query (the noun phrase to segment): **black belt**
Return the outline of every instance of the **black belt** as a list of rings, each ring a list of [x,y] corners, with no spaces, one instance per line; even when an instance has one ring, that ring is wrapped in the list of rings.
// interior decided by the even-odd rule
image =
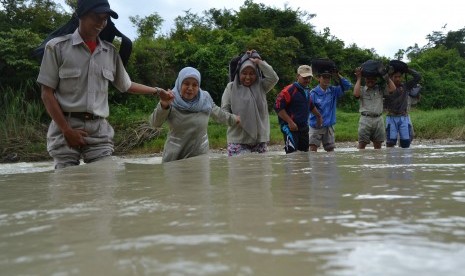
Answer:
[[[380,115],[382,114],[377,114],[365,112],[361,112],[362,117],[363,116],[370,117],[374,117],[374,118],[382,116]]]
[[[399,112],[401,113],[395,112],[388,112],[388,114],[386,115],[391,116],[406,116],[409,114],[406,112]]]
[[[77,118],[83,120],[92,120],[103,119],[103,117],[95,115],[91,113],[85,112],[64,112],[64,114],[66,117],[70,117]]]

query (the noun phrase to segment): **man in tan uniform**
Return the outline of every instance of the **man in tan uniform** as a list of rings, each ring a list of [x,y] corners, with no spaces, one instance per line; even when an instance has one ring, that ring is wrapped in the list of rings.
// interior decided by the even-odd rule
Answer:
[[[358,131],[358,149],[364,149],[372,140],[374,149],[381,149],[381,148],[386,136],[384,122],[382,117],[383,107],[383,98],[385,94],[394,92],[396,88],[395,85],[387,73],[381,70],[378,72],[364,72],[363,66],[355,69],[355,73],[357,80],[355,84],[353,94],[359,101],[359,109],[360,115]],[[377,82],[379,77],[383,77],[386,82],[386,86],[380,86]],[[365,80],[365,85],[362,87],[362,76]],[[383,65],[380,61],[379,64]]]
[[[173,98],[173,94],[162,89],[143,85],[131,81],[114,46],[98,37],[100,32],[104,29],[110,16],[115,19],[119,16],[111,9],[107,0],[83,0],[78,2],[76,13],[79,18],[79,26],[73,34],[61,36],[50,40],[46,45],[37,81],[42,87],[41,97],[48,112],[52,119],[47,136],[47,150],[54,160],[56,169],[80,164],[81,156],[86,164],[112,155],[114,149],[113,142],[114,130],[105,118],[109,116],[108,91],[108,82],[112,83],[119,91],[137,94],[156,94],[162,99],[168,100]]]

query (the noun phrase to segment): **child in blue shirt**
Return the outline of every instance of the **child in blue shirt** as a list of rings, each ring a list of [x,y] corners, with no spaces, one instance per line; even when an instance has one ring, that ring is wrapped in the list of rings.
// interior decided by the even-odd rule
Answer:
[[[322,144],[326,152],[334,151],[335,145],[334,125],[336,124],[336,107],[338,98],[342,97],[345,91],[349,90],[352,86],[351,82],[340,75],[337,71],[331,72],[328,70],[323,70],[317,74],[317,79],[319,83],[315,88],[311,90],[310,95],[311,100],[321,115],[323,122],[321,128],[317,124],[317,118],[314,114],[310,114],[310,118],[309,122],[310,128],[309,132],[310,138],[309,145],[310,143],[310,150],[316,152],[318,147]],[[331,85],[331,81],[333,78],[338,85]]]

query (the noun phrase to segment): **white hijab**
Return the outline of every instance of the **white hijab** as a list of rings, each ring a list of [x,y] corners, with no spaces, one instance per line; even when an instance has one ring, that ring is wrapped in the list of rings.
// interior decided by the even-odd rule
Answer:
[[[195,112],[203,112],[210,113],[212,109],[213,104],[212,99],[208,92],[201,89],[200,87],[201,81],[201,77],[200,72],[196,69],[192,67],[184,67],[179,73],[174,86],[173,90],[175,98],[172,104],[172,106],[178,109],[186,111]],[[193,100],[187,101],[182,98],[180,91],[183,81],[188,78],[193,78],[197,80],[199,85],[199,91],[197,95]]]

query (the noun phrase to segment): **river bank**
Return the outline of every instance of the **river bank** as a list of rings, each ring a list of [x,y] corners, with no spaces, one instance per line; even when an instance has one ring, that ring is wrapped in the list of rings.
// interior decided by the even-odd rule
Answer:
[[[465,141],[452,139],[414,139],[412,142],[411,147],[425,146],[440,145],[452,145],[465,144]],[[114,155],[117,156],[130,158],[143,157],[161,157],[163,153],[162,151],[149,154],[128,154]],[[344,142],[336,142],[336,147],[335,151],[337,152],[338,149],[347,148],[352,148],[357,149],[358,141],[346,141]],[[276,152],[280,151],[284,152],[284,144],[273,144],[268,146],[268,151]],[[211,148],[210,152],[214,154],[220,154],[227,155],[227,151],[226,148]],[[372,143],[365,148],[368,150],[373,149]],[[321,146],[318,150],[318,152],[324,152]],[[385,144],[383,144],[382,148],[385,148]]]
[[[40,153],[34,153],[33,156],[24,156],[13,152],[2,155],[0,159],[0,163],[32,162],[47,161],[52,160],[47,152]],[[451,139],[414,139],[412,142],[411,147],[421,146],[444,145],[465,144],[465,141],[461,140]],[[162,156],[163,152],[162,151],[158,151],[151,153],[144,153],[134,152],[128,151],[130,152],[121,153],[115,152],[114,156],[135,158],[133,157],[157,157]],[[336,142],[336,147],[335,152],[339,148],[357,148],[358,141],[345,141],[343,142]],[[268,151],[280,151],[284,152],[284,145],[279,143],[275,144],[268,145]],[[223,147],[219,147],[215,148],[211,148],[209,152],[216,154],[222,154],[227,155],[227,150]],[[373,149],[372,143],[365,148],[368,149]],[[319,152],[324,151],[321,147],[318,150]],[[383,144],[383,148],[386,146]]]

